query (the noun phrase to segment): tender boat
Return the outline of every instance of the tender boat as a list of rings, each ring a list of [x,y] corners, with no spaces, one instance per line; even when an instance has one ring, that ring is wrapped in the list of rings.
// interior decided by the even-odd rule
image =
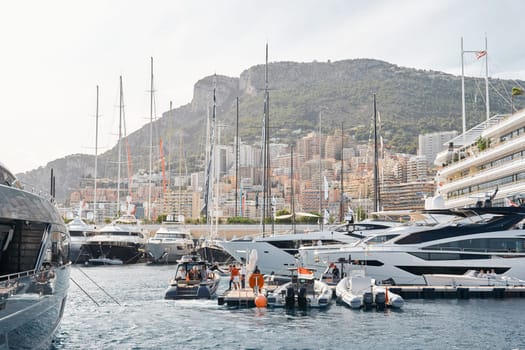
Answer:
[[[175,263],[185,255],[189,254],[195,249],[193,239],[190,233],[184,228],[182,223],[177,221],[167,221],[162,223],[161,227],[156,231],[155,235],[147,240],[146,247],[146,251],[149,261],[153,263]]]
[[[94,235],[94,227],[84,222],[81,218],[77,216],[70,222],[66,225],[70,234],[71,239],[70,250],[70,259],[73,264],[82,264],[86,262],[90,257],[90,255],[82,249],[82,245],[86,242],[89,237]]]
[[[325,283],[315,279],[312,271],[299,266],[299,268],[290,270],[297,270],[298,276],[292,275],[291,281],[281,285],[268,294],[267,299],[267,305],[271,307],[302,308],[300,309],[313,308],[317,308],[322,309],[326,308],[331,304],[333,292],[329,286]]]
[[[365,276],[364,272],[359,272],[353,271],[350,276],[342,278],[337,285],[335,290],[337,298],[342,302],[351,308],[356,309],[361,308],[370,309],[375,307],[380,310],[386,307],[401,308],[404,304],[403,298],[399,295],[388,291],[388,287],[376,285],[375,280],[372,278]]]
[[[61,321],[67,297],[70,271],[69,250],[70,237],[66,227],[58,211],[52,201],[24,190],[16,178],[0,162],[0,349],[46,349],[51,346],[52,338]]]
[[[138,224],[137,219],[132,215],[125,215],[110,224],[101,228],[96,235],[88,238],[85,244],[82,245],[82,249],[88,253],[91,257],[87,263],[101,265],[100,262],[109,262],[113,261],[118,263],[119,259],[124,264],[138,263],[144,256],[145,239],[142,228]],[[107,263],[102,264],[109,265]]]
[[[525,286],[525,280],[515,278],[503,275],[498,275],[494,272],[488,272],[486,273],[482,271],[473,270],[469,270],[464,274],[460,275],[454,274],[424,274],[423,277],[427,285],[432,286],[511,286]]]
[[[216,296],[217,289],[220,281],[220,275],[214,271],[210,269],[208,264],[197,255],[188,255],[181,258],[175,270],[175,277],[169,281],[169,285],[165,293],[165,299],[209,299]]]

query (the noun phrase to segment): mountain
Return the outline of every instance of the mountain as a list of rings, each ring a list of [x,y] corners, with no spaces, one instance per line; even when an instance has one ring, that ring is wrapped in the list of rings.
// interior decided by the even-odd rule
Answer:
[[[372,97],[375,92],[382,125],[382,135],[387,146],[398,152],[416,153],[418,134],[440,131],[461,130],[461,77],[441,72],[401,67],[382,61],[371,59],[353,59],[334,62],[312,62],[308,63],[278,62],[269,64],[270,114],[270,136],[275,142],[290,143],[318,127],[319,113],[322,113],[323,133],[330,132],[344,123],[345,131],[358,141],[367,142],[373,113]],[[208,76],[198,81],[194,86],[194,92],[192,102],[164,113],[153,124],[155,145],[161,137],[164,143],[164,151],[173,166],[179,162],[180,147],[179,132],[182,133],[185,160],[189,171],[199,170],[203,168],[207,115],[211,114],[213,102],[213,89],[216,85],[216,121],[224,126],[221,130],[221,144],[232,143],[235,132],[236,97],[239,97],[240,136],[243,141],[252,143],[260,141],[263,116],[265,65],[256,65],[242,72],[240,77]],[[78,188],[81,179],[92,176],[94,172],[93,156],[76,154],[50,162],[46,166],[18,175],[21,180],[44,190],[48,189],[50,168],[54,168],[56,176],[56,192],[58,201],[64,200],[71,189]],[[465,78],[467,129],[485,120],[484,79],[476,78]],[[134,170],[149,169],[149,124],[127,136]],[[517,83],[523,86],[524,82],[489,78],[491,114],[510,112],[510,92]],[[115,177],[116,170],[117,146],[99,156],[99,177]],[[523,108],[525,104],[523,97],[514,101],[516,108]]]

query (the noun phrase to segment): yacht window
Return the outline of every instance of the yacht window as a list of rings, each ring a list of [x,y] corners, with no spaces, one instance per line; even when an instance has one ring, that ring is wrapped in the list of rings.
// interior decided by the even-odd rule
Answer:
[[[454,250],[488,252],[525,252],[525,238],[479,238],[477,239],[472,239],[449,242],[430,246],[422,248],[426,250]]]
[[[365,242],[367,244],[374,244],[383,243],[388,241],[398,236],[398,234],[391,234],[387,235],[379,235],[372,237]]]

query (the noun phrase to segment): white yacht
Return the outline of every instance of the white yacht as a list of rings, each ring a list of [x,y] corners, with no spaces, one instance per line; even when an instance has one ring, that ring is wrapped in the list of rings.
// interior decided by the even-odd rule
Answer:
[[[217,242],[223,249],[239,262],[246,263],[246,254],[254,249],[258,251],[258,258],[257,265],[262,274],[289,275],[289,268],[299,268],[296,258],[300,247],[314,246],[326,249],[338,244],[346,244],[354,242],[373,232],[380,232],[395,225],[391,222],[362,222],[358,223],[338,226],[331,230],[310,232],[306,233],[293,233],[279,234],[268,236],[248,237]]]
[[[331,262],[349,262],[366,266],[366,275],[379,281],[387,281],[394,284],[425,284],[423,274],[463,274],[469,270],[495,271],[494,273],[520,279],[525,279],[525,230],[523,226],[525,207],[486,207],[448,210],[435,210],[423,212],[449,216],[453,219],[430,226],[422,226],[416,225],[392,228],[384,233],[363,240],[351,246],[331,251],[324,251],[317,254],[313,251],[301,251],[301,262],[308,267],[326,266]]]
[[[127,264],[139,262],[143,258],[146,239],[142,228],[139,224],[135,216],[127,214],[121,217],[110,224],[101,228],[96,235],[89,237],[82,246],[82,250],[87,252],[90,256],[89,263],[98,264]]]
[[[90,258],[89,254],[81,249],[83,245],[89,237],[95,235],[95,230],[93,226],[86,223],[79,217],[77,215],[72,221],[67,224],[71,239],[70,250],[70,259],[73,264],[77,264],[78,263],[83,264]]]
[[[191,254],[194,251],[195,247],[193,239],[189,231],[184,228],[183,223],[176,221],[167,221],[162,223],[161,227],[156,231],[155,235],[147,240],[146,247],[146,252],[149,260],[153,263],[176,263],[183,256]]]
[[[493,205],[504,205],[504,199],[517,194],[525,193],[525,108],[511,115],[497,115],[465,132],[448,142],[448,149],[438,154],[435,161],[435,165],[440,166],[436,179],[438,193],[444,197],[446,208],[453,208],[465,207],[473,203],[472,198],[477,198],[483,201],[487,192],[493,192],[497,187],[498,191],[493,201]]]

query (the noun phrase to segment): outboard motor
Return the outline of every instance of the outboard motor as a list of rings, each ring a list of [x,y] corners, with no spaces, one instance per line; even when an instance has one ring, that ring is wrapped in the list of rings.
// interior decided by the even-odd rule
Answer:
[[[295,292],[293,286],[288,286],[286,290],[285,305],[285,307],[289,308],[293,308],[295,305]]]
[[[374,300],[373,299],[373,293],[371,292],[367,292],[363,293],[363,305],[365,310],[369,310],[372,308]]]
[[[378,292],[377,294],[376,292],[375,299],[376,309],[381,311],[385,309],[386,303],[386,296],[385,292]]]
[[[308,305],[306,289],[306,287],[302,286],[299,288],[298,297],[298,306],[301,308],[306,308]]]

